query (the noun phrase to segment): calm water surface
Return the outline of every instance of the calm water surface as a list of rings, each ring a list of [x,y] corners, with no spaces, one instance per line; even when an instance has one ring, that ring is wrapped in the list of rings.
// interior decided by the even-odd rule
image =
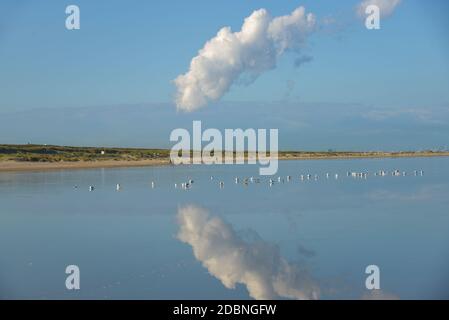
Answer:
[[[449,158],[417,158],[413,159],[328,160],[310,161],[281,161],[278,174],[285,180],[270,187],[265,176],[259,183],[235,184],[234,177],[258,176],[258,167],[253,165],[161,167],[34,172],[0,173],[0,298],[117,299],[206,299],[369,298],[374,296],[365,289],[365,267],[374,264],[380,267],[381,292],[377,292],[378,297],[409,299],[449,298]],[[79,265],[81,272],[81,290],[69,292],[65,286],[65,267],[72,264]],[[374,172],[381,169],[407,171],[407,176],[373,176]],[[365,179],[347,178],[346,171],[367,171],[371,174]],[[194,185],[188,190],[175,189],[175,183],[179,184],[191,178]],[[302,182],[298,176],[311,173],[313,179]],[[413,174],[413,170],[424,170],[423,176]],[[116,191],[116,183],[121,183],[121,191]],[[95,190],[89,193],[89,185],[95,186]],[[287,174],[293,176],[289,183],[286,178]],[[219,187],[219,181],[224,181],[224,188]]]

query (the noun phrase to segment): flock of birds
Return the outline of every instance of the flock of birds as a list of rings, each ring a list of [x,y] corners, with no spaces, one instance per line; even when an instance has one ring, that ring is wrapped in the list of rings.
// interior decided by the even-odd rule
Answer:
[[[373,173],[374,176],[384,177],[390,175],[396,177],[409,175],[406,171],[394,170],[390,172],[384,170],[380,170]],[[248,185],[254,183],[261,183],[261,178],[252,176],[250,177],[241,178],[236,176],[234,179],[235,184],[239,184]],[[358,179],[367,179],[370,174],[368,171],[356,172],[348,171],[346,176]],[[288,175],[284,178],[278,175],[277,179],[270,178],[268,181],[270,187],[277,183],[281,183],[288,182],[292,181],[292,176]],[[194,180],[190,179],[188,181],[174,184],[175,189],[179,189],[178,188],[186,190],[192,187]],[[299,180],[302,181],[312,180],[317,181],[321,177],[317,174],[302,174],[299,176]],[[340,178],[338,173],[332,174],[326,172],[325,179],[331,179],[332,177],[336,180]],[[421,170],[414,170],[413,173],[414,176],[423,176],[425,171]],[[224,188],[224,181],[219,181],[218,184],[220,188]],[[117,183],[116,186],[116,191],[121,191],[121,184]],[[89,191],[94,191],[95,187],[92,185],[89,186]],[[151,181],[151,188],[155,188],[156,186],[154,181]],[[211,181],[216,180],[212,175],[210,178]],[[79,188],[76,185],[75,188]]]

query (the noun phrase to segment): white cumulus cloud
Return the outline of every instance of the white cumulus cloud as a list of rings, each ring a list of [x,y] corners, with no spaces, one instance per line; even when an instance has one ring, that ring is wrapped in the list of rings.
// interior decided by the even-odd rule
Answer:
[[[205,106],[210,102],[219,100],[230,88],[234,83],[243,77],[248,77],[252,82],[262,73],[275,67],[278,57],[288,50],[299,50],[306,38],[315,28],[315,16],[305,11],[304,7],[299,7],[288,15],[273,18],[265,9],[256,10],[250,16],[245,19],[240,31],[234,33],[230,27],[224,27],[218,31],[217,35],[208,41],[195,57],[191,60],[188,72],[177,77],[174,81],[177,90],[176,95],[176,103],[178,110],[192,111]]]
[[[291,264],[282,257],[277,246],[267,243],[254,234],[252,240],[247,240],[234,231],[233,227],[218,217],[211,216],[204,209],[194,206],[186,206],[179,209],[177,217],[179,225],[178,239],[192,246],[194,255],[212,275],[219,279],[226,288],[234,288],[239,283],[245,285],[251,297],[255,299],[273,299],[280,298],[303,299],[319,299],[319,288],[306,271],[295,265]]]
[[[363,0],[357,7],[357,14],[361,17],[366,17],[365,8],[370,5],[375,5],[379,7],[380,15],[381,18],[386,17],[392,14],[397,6],[400,4],[401,0]]]

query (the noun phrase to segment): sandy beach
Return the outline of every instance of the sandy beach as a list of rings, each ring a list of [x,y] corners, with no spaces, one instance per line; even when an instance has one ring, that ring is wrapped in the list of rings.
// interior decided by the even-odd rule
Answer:
[[[169,160],[154,159],[156,160],[138,160],[134,161],[116,160],[92,161],[61,162],[31,162],[9,161],[0,161],[0,172],[11,171],[33,171],[52,170],[71,169],[69,170],[77,169],[100,168],[130,167],[153,166],[161,166],[170,164]]]
[[[17,171],[31,171],[75,169],[104,168],[131,167],[160,166],[170,165],[170,158],[162,159],[123,160],[76,161],[42,162],[20,161],[11,161],[13,160],[0,161],[0,172]],[[278,156],[278,160],[327,160],[350,159],[383,158],[402,158],[425,157],[445,157],[449,156],[449,152],[441,152],[435,153],[423,152],[421,153],[411,152],[409,153],[361,153],[339,154],[334,155],[323,153],[322,154],[312,153],[294,154],[284,153]],[[248,159],[245,156],[245,161]]]

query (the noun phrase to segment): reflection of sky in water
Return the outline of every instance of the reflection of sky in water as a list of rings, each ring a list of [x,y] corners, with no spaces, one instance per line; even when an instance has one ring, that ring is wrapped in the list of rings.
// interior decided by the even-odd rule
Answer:
[[[366,265],[373,264],[380,266],[383,295],[405,298],[449,298],[449,158],[417,159],[286,161],[280,163],[279,175],[292,175],[292,181],[270,187],[265,183],[243,186],[234,184],[234,177],[257,175],[258,166],[209,166],[63,171],[27,173],[0,173],[0,298],[190,298],[220,298],[224,299],[310,297],[319,289],[319,298],[370,298],[364,290]],[[385,177],[369,177],[365,180],[345,177],[348,170],[361,171],[392,170],[396,168],[410,172],[423,168],[425,176]],[[65,265],[78,264],[81,270],[81,289],[78,293],[65,290]],[[184,182],[189,178],[195,180],[193,187],[187,191],[174,188],[174,184]],[[225,233],[204,234],[211,220]],[[299,181],[299,174],[320,174],[318,181]],[[207,218],[187,229],[184,223],[204,214]],[[324,179],[325,172],[339,173],[340,179]],[[234,258],[233,251],[238,248],[246,254]],[[123,186],[120,192],[115,191],[116,182]],[[89,184],[96,187],[95,192],[88,192]],[[150,182],[155,180],[156,188],[151,190]],[[222,190],[218,185],[219,181],[226,182]],[[220,250],[224,255],[217,255],[213,250]]]

